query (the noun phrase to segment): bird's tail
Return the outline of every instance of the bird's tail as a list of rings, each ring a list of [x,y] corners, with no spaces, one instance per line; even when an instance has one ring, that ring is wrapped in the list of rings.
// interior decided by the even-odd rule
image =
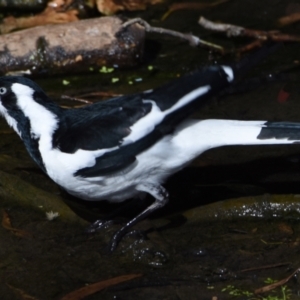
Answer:
[[[214,141],[212,141],[216,146],[221,145],[252,145],[275,144],[291,144],[300,142],[300,123],[284,122],[253,121],[218,120],[206,120],[202,122],[202,126],[208,127],[213,131]]]
[[[252,121],[220,120],[210,119],[208,120],[189,120],[182,123],[177,129],[172,138],[172,145],[178,154],[179,158],[185,157],[186,161],[185,163],[188,163],[205,151],[217,147],[233,145],[261,145],[284,144],[293,144],[300,143],[300,123],[282,122]],[[181,159],[180,163],[184,164]]]

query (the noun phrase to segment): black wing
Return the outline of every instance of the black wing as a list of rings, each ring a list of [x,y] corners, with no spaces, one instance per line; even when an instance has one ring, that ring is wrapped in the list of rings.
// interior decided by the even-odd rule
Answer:
[[[108,151],[96,159],[96,164],[92,167],[85,168],[77,171],[75,175],[79,175],[85,177],[94,177],[103,175],[121,170],[133,164],[138,154],[151,146],[166,134],[170,133],[175,128],[178,123],[213,96],[229,84],[228,77],[222,67],[214,66],[196,72],[178,79],[164,86],[154,90],[134,95],[124,96],[97,103],[80,109],[75,109],[67,110],[58,129],[54,134],[53,147],[59,148],[62,152],[73,153],[80,149],[93,151],[101,149],[117,148],[112,151]],[[156,105],[163,113],[171,108],[186,95],[192,91],[203,86],[208,86],[211,88],[207,92],[200,96],[192,98],[187,105],[182,106],[168,114],[151,130],[144,136],[138,140],[131,143],[122,144],[123,139],[131,133],[131,128],[136,122],[150,113],[153,105]],[[149,122],[149,128],[154,126]]]
[[[104,102],[101,102],[78,109],[74,109],[66,110],[59,127],[56,131],[53,137],[53,148],[59,148],[62,152],[69,153],[73,153],[80,149],[92,151],[102,149],[112,148],[120,145],[123,139],[131,133],[130,127],[141,118],[150,112],[151,108],[151,103],[144,103],[140,97],[129,98],[132,100],[127,102],[127,97],[121,97]]]

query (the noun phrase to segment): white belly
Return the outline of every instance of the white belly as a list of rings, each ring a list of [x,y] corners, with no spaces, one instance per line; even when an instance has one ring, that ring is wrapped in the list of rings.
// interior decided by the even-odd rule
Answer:
[[[293,141],[273,140],[258,140],[257,137],[264,121],[258,121],[248,122],[224,120],[188,120],[181,123],[177,128],[174,133],[166,136],[151,147],[137,156],[136,163],[132,167],[110,175],[90,178],[74,177],[73,174],[82,168],[94,166],[97,155],[98,156],[113,149],[107,149],[95,151],[88,151],[80,150],[73,154],[63,153],[56,149],[50,149],[42,151],[40,143],[40,148],[42,155],[48,174],[55,182],[61,186],[71,194],[83,199],[96,201],[103,200],[107,200],[113,202],[120,202],[130,198],[139,196],[141,192],[136,189],[138,185],[147,183],[155,185],[160,185],[170,176],[184,167],[203,152],[211,148],[232,144],[261,144],[284,143],[290,143]]]

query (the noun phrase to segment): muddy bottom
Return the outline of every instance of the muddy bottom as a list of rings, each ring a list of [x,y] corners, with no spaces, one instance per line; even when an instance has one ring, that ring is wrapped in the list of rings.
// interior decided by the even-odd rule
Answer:
[[[122,275],[141,274],[139,278],[107,288],[86,299],[211,299],[215,296],[219,299],[262,299],[260,296],[273,297],[264,299],[298,299],[300,290],[297,276],[292,277],[288,282],[265,294],[255,295],[253,291],[266,285],[288,277],[299,267],[300,225],[296,218],[268,219],[259,220],[246,218],[235,220],[217,220],[203,221],[193,218],[191,222],[187,216],[177,215],[169,219],[159,219],[142,222],[138,227],[148,230],[147,238],[134,235],[125,237],[113,255],[106,252],[110,235],[119,227],[113,226],[94,234],[86,234],[83,226],[67,223],[59,219],[48,222],[43,214],[28,209],[20,208],[7,209],[6,210],[13,222],[14,227],[20,228],[28,234],[24,236],[18,236],[9,230],[0,228],[1,248],[0,253],[1,257],[0,272],[1,276],[0,293],[1,299],[28,299],[23,295],[29,295],[37,299],[60,299],[67,293],[90,284]],[[29,218],[24,223],[24,215]]]

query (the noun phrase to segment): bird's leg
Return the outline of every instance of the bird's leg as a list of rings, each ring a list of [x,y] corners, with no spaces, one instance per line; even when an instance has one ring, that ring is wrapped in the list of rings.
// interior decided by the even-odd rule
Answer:
[[[122,238],[128,231],[128,229],[135,225],[136,224],[140,221],[144,219],[158,209],[166,205],[168,201],[168,193],[165,188],[159,185],[150,184],[148,183],[144,183],[146,184],[141,184],[136,187],[137,190],[141,191],[146,192],[152,195],[155,199],[154,203],[152,204],[138,215],[125,224],[125,225],[114,234],[111,240],[109,247],[109,249],[111,252],[115,250],[119,242]]]
[[[117,223],[121,223],[120,214],[121,216],[124,211],[131,211],[134,209],[138,209],[141,200],[137,199],[127,201],[124,205],[120,205],[107,215],[104,217],[95,221],[90,225],[88,227],[85,232],[92,233],[93,233],[104,228],[106,228],[112,225]],[[136,202],[139,201],[138,203]]]

